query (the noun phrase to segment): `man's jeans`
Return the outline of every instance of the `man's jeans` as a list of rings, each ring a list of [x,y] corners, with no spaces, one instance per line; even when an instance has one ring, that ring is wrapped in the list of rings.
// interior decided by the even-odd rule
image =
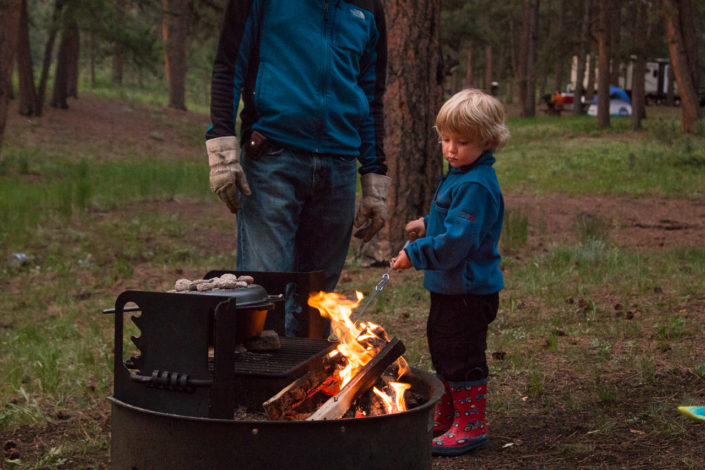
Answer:
[[[252,192],[251,196],[241,196],[242,206],[238,212],[237,269],[243,271],[307,272],[320,270],[324,273],[326,291],[333,292],[345,262],[350,240],[355,206],[357,158],[318,154],[275,147],[255,161],[243,154],[242,164]],[[297,316],[302,308],[293,299],[293,285],[287,287],[285,328],[287,336],[298,336],[302,334]]]

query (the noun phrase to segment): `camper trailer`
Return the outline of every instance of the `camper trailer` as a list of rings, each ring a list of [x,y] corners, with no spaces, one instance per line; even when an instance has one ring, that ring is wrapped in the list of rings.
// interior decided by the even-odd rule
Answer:
[[[652,100],[658,103],[664,101],[668,93],[669,82],[670,78],[670,65],[668,59],[656,59],[656,62],[646,62],[645,79],[645,94],[647,101]],[[634,73],[636,69],[636,57],[632,57],[630,61],[626,66],[621,66],[623,73],[620,73],[620,80],[619,86],[628,91],[630,95],[633,85]],[[673,87],[674,99],[677,104],[679,100],[677,85],[674,80]]]
[[[647,103],[652,102],[659,103],[664,101],[668,93],[670,74],[670,67],[669,60],[660,58],[646,63],[645,77],[645,92]],[[610,85],[616,85],[625,90],[631,96],[634,74],[636,67],[636,57],[632,56],[629,62],[620,66],[620,70],[619,83]],[[572,61],[570,91],[574,90],[577,77],[577,57],[574,56]],[[679,101],[677,85],[674,80],[673,85],[674,98],[676,105]],[[587,87],[588,72],[586,71],[583,80],[583,86]]]

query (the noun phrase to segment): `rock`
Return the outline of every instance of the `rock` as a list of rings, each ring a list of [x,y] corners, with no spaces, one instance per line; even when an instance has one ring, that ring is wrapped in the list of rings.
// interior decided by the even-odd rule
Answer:
[[[190,280],[186,279],[180,279],[176,281],[175,285],[175,289],[177,292],[181,292],[188,291],[192,290],[192,286],[193,286],[195,290],[195,285]]]
[[[273,330],[265,330],[257,336],[246,341],[245,344],[246,348],[251,351],[271,351],[280,349],[281,346],[278,334]]]

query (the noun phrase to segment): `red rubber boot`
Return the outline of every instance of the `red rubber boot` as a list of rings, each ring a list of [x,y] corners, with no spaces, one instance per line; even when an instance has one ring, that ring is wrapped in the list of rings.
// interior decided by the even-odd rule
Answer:
[[[442,434],[449,429],[454,419],[454,410],[453,401],[448,381],[443,380],[443,384],[445,389],[445,392],[437,403],[434,412],[434,416],[433,435],[434,437]]]
[[[444,455],[453,456],[460,455],[472,450],[487,448],[488,442],[488,436],[485,421],[485,408],[487,385],[487,380],[464,382],[453,382],[449,383],[455,411],[453,423],[448,431],[432,440],[432,454],[437,455]]]

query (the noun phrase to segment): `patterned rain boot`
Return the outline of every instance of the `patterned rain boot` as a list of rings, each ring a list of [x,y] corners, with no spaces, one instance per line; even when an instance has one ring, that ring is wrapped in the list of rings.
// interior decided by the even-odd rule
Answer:
[[[434,437],[442,434],[449,429],[454,419],[454,411],[453,400],[450,389],[450,386],[448,382],[439,377],[442,381],[444,386],[445,392],[437,403],[434,412],[434,416],[433,435]]]
[[[449,430],[440,436],[433,439],[432,444],[432,454],[437,455],[453,456],[460,455],[472,450],[487,448],[488,442],[487,429],[485,423],[485,408],[487,384],[487,379],[478,381],[462,382],[451,382],[450,387],[455,413],[453,422]]]

